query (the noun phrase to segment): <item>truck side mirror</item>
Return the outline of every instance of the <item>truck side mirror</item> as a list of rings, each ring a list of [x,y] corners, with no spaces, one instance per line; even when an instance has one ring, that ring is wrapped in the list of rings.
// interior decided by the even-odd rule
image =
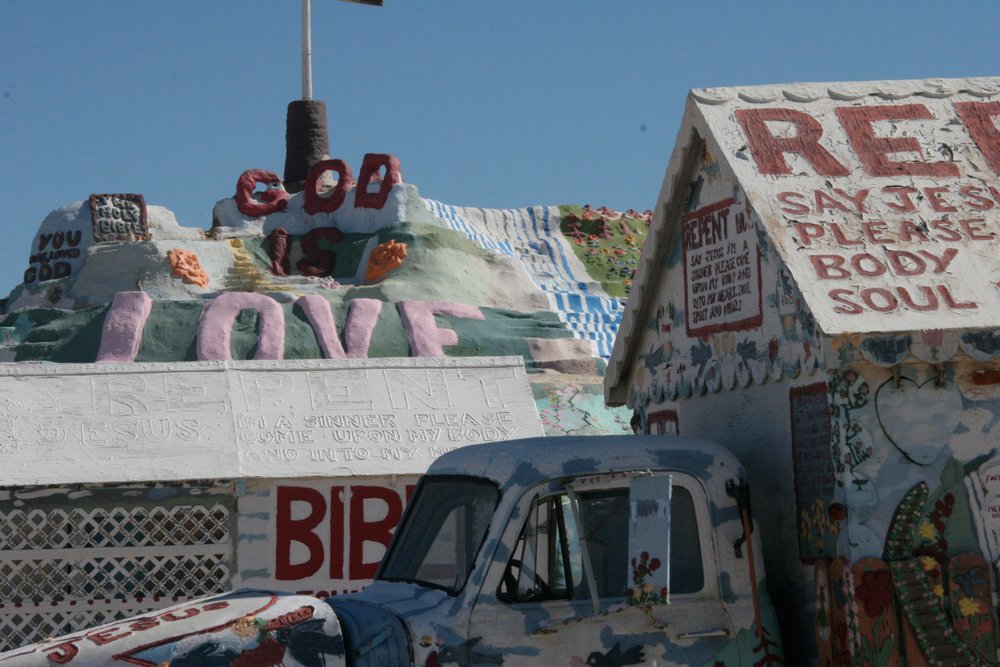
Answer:
[[[672,475],[650,475],[635,478],[631,482],[629,491],[629,531],[627,604],[641,606],[669,603],[670,566]]]

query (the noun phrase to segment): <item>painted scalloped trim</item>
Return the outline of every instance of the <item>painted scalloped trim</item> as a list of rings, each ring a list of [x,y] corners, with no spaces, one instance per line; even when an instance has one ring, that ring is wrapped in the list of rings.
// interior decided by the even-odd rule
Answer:
[[[808,103],[827,98],[839,101],[854,101],[867,97],[896,100],[912,97],[947,98],[959,94],[966,94],[978,97],[987,97],[1000,94],[1000,77],[972,77],[970,78],[946,79],[937,78],[917,80],[854,82],[841,82],[822,84],[794,84],[742,87],[699,88],[691,91],[691,96],[700,103],[711,105],[723,104],[737,99],[754,104],[770,104],[783,97],[793,102]]]
[[[744,359],[736,352],[708,361],[703,368],[687,360],[682,366],[682,370],[677,370],[664,381],[651,380],[645,388],[630,393],[628,404],[633,407],[646,407],[650,402],[658,403],[683,399],[747,387],[753,384],[763,384],[769,381],[778,382],[785,378],[794,379],[802,375],[811,376],[820,368],[819,357],[813,352],[807,354],[801,345],[790,343],[782,347],[774,359]]]
[[[1000,330],[983,330],[955,332],[933,330],[891,335],[832,337],[828,339],[835,354],[840,355],[840,363],[849,363],[856,360],[863,359],[877,366],[888,368],[907,361],[912,357],[925,363],[938,364],[946,362],[961,354],[977,361],[988,361],[1000,356]]]

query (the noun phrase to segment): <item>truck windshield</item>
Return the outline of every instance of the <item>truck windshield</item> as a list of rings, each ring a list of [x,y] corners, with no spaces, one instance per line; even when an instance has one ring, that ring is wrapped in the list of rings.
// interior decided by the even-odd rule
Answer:
[[[476,555],[488,529],[492,515],[500,496],[497,486],[487,480],[471,478],[425,478],[418,488],[379,574],[379,579],[419,583],[441,588],[453,594],[461,590],[473,566]]]

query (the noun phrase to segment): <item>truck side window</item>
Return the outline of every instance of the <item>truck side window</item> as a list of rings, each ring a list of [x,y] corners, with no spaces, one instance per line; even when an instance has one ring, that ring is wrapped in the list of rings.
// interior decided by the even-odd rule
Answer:
[[[571,598],[582,577],[579,544],[571,540],[567,522],[573,521],[566,496],[560,495],[534,501],[511,557],[506,566],[498,593],[500,599],[507,602],[523,602]]]
[[[590,597],[588,583],[584,574],[581,539],[585,540],[599,598],[624,598],[628,586],[629,488],[622,487],[578,493],[581,525],[577,525],[568,494],[559,494],[534,501],[501,580],[497,598],[506,602],[534,602],[550,600],[584,600]],[[704,588],[704,571],[701,542],[692,494],[687,488],[674,484],[671,503],[670,593],[675,594],[696,593]]]
[[[704,569],[702,559],[701,544],[692,494],[687,488],[675,484],[673,487],[671,505],[671,520],[670,589],[672,594],[696,593],[704,587]]]
[[[530,602],[546,600],[581,600],[590,597],[583,569],[581,537],[586,538],[599,597],[625,597],[626,578],[623,566],[627,559],[628,535],[628,488],[621,488],[578,494],[582,526],[577,525],[567,495],[562,494],[535,501],[502,578],[497,597],[506,602]]]
[[[629,488],[623,487],[614,489],[578,493],[582,526],[596,583],[598,598],[625,598],[627,581],[628,542]],[[588,596],[585,589],[574,597],[581,599]]]

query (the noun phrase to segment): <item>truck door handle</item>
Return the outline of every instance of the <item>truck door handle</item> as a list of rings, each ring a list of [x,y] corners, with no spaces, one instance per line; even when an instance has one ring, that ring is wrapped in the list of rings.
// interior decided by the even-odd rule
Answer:
[[[677,636],[678,639],[695,638],[724,637],[730,635],[729,630],[722,628],[712,629],[681,633]]]

